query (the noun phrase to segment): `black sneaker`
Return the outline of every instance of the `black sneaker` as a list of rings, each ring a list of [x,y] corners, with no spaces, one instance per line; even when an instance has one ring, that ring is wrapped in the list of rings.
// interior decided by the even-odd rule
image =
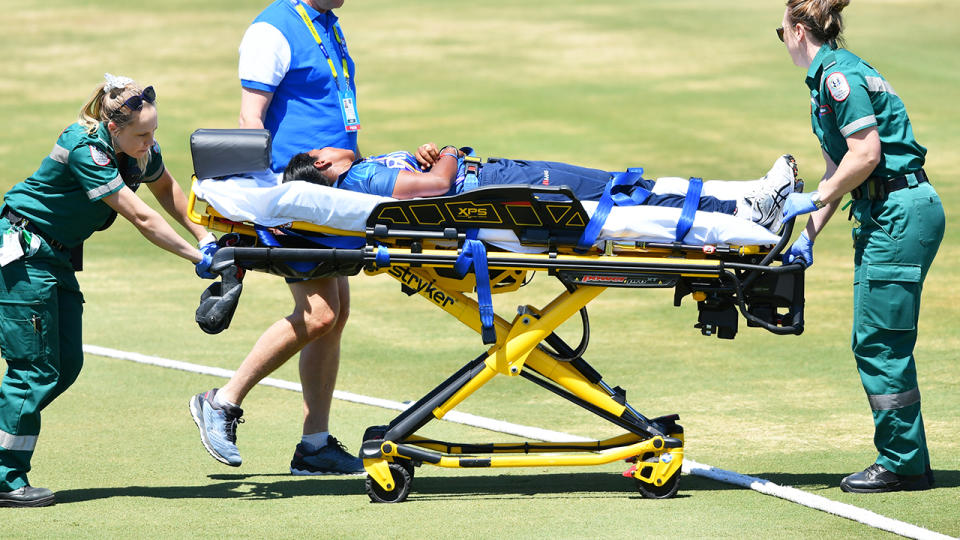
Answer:
[[[55,499],[54,494],[50,489],[34,487],[27,485],[12,491],[6,492],[0,492],[0,507],[16,507],[20,508],[29,507],[43,507],[55,504]]]
[[[344,445],[332,436],[328,436],[327,445],[312,453],[307,452],[302,443],[297,445],[290,467],[290,472],[294,475],[355,475],[366,474],[362,462],[359,458],[348,453]]]
[[[877,493],[899,491],[916,491],[930,489],[931,485],[930,478],[927,474],[913,475],[900,475],[890,471],[875,462],[863,471],[845,477],[841,482],[840,487],[842,491],[856,493]]]

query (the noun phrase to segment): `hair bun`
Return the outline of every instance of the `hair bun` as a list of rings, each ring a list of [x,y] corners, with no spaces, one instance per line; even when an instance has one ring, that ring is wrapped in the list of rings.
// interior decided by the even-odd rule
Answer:
[[[830,5],[830,10],[838,14],[845,8],[850,4],[850,0],[833,0],[828,2]]]

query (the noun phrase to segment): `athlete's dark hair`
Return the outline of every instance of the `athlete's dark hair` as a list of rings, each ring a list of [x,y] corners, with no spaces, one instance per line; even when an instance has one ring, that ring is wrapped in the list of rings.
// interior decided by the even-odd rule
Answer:
[[[326,179],[314,165],[315,159],[307,153],[298,153],[289,160],[288,164],[284,170],[282,182],[284,183],[295,180],[305,181],[321,185],[329,186],[333,183]]]
[[[818,41],[829,44],[834,47],[844,46],[844,41],[841,35],[843,28],[842,10],[849,5],[850,0],[787,0],[786,3],[791,23],[799,23],[804,25]]]

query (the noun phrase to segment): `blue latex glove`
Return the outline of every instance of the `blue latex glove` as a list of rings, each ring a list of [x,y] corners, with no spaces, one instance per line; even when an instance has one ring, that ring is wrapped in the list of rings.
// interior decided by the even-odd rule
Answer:
[[[791,219],[799,215],[809,213],[817,210],[816,205],[812,202],[813,196],[816,192],[810,193],[791,193],[787,198],[784,204],[783,211],[783,216],[780,223],[781,226]]]
[[[812,250],[814,242],[810,240],[805,230],[801,234],[782,257],[784,263],[788,264],[796,262],[803,264],[805,268],[811,267],[813,263],[813,255]]]
[[[205,279],[214,279],[218,276],[210,271],[210,267],[212,263],[213,256],[219,248],[218,242],[209,242],[198,247],[203,259],[195,265],[195,269],[198,276]]]

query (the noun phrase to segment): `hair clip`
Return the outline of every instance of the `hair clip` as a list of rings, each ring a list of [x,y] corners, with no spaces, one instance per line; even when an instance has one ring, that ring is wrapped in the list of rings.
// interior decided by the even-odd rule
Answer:
[[[104,87],[104,92],[109,92],[115,89],[123,89],[128,85],[134,83],[132,78],[121,76],[116,76],[109,73],[105,73],[104,76],[106,83]]]

